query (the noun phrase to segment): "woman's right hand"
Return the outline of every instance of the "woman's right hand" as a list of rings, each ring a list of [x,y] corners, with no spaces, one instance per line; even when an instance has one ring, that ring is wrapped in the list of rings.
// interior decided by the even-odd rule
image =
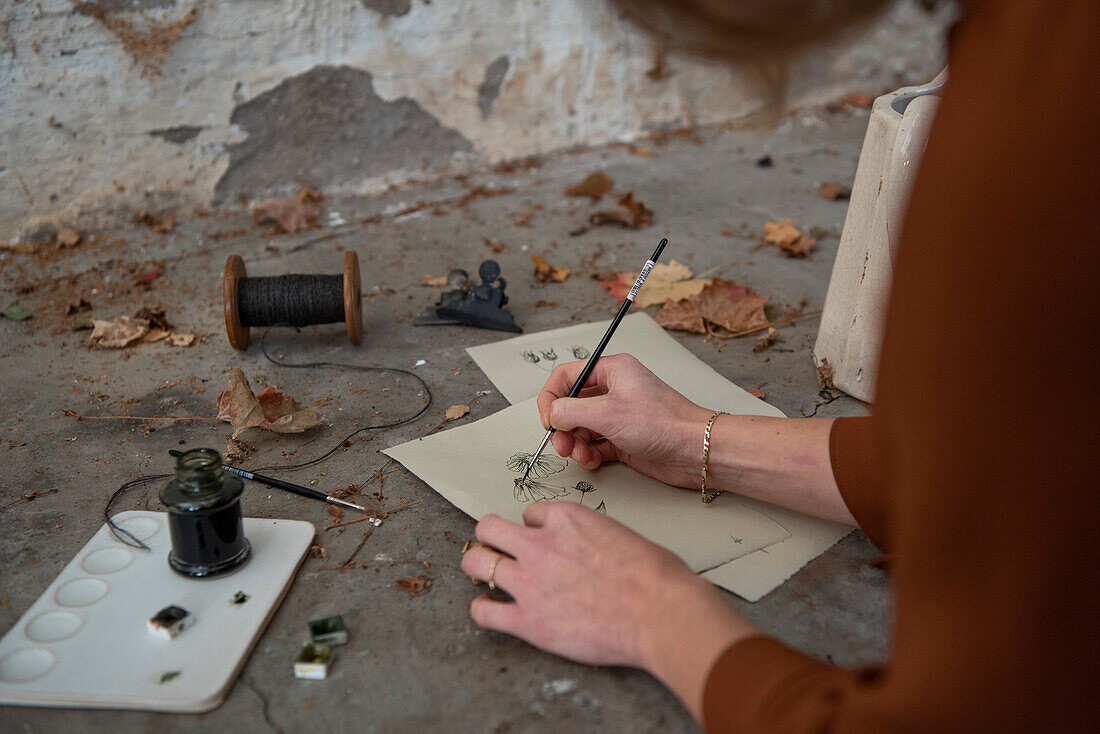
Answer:
[[[556,427],[552,442],[559,455],[571,458],[584,468],[591,470],[608,461],[620,461],[641,472],[670,485],[698,488],[702,456],[702,438],[704,427],[712,412],[693,403],[657,377],[630,354],[618,354],[602,358],[597,363],[586,386],[577,398],[566,397],[585,366],[584,360],[558,365],[539,394],[537,402],[543,428]]]

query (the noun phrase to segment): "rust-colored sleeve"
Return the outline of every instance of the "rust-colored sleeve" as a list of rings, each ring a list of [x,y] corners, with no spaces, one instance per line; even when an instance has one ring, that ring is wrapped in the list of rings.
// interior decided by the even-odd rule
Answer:
[[[830,459],[834,476],[842,497],[861,530],[881,549],[888,551],[887,527],[888,523],[888,495],[883,484],[883,474],[879,447],[875,434],[875,419],[871,417],[849,417],[837,419],[833,424],[830,435]]]
[[[703,703],[704,728],[709,732],[794,732],[823,730],[807,723],[829,722],[835,714],[838,703],[846,692],[852,689],[854,674],[811,659],[770,638],[753,637],[737,643],[726,650],[713,667],[707,679]]]
[[[1095,462],[1100,429],[1093,414],[1100,399],[1095,340],[1100,327],[1096,296],[1100,249],[1096,219],[1100,204],[1100,106],[1095,89],[1100,60],[1100,1],[971,0],[951,35],[949,79],[912,194],[898,249],[872,421],[840,420],[831,435],[832,461],[844,499],[869,536],[898,554],[890,576],[895,592],[889,659],[881,669],[844,672],[760,636],[742,641],[727,649],[711,670],[704,693],[704,722],[711,732],[817,734],[1098,731],[1100,703],[1091,682],[1100,677],[1099,566],[1095,561],[1100,512]]]

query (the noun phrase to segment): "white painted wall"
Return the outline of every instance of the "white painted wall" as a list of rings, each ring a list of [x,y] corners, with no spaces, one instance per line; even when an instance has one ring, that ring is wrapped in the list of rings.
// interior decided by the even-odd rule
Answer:
[[[630,138],[659,125],[705,124],[740,119],[759,107],[762,99],[741,71],[672,55],[673,76],[656,82],[645,76],[654,59],[654,43],[618,19],[601,0],[413,0],[407,14],[387,17],[356,0],[112,0],[104,8],[143,6],[145,11],[111,11],[139,28],[150,22],[170,23],[195,7],[199,16],[167,51],[159,76],[135,62],[101,20],[76,12],[72,0],[0,0],[0,241],[12,241],[44,225],[96,224],[149,205],[148,191],[157,203],[208,204],[229,160],[225,147],[248,133],[229,124],[234,107],[317,65],[350,65],[372,73],[375,90],[385,100],[406,97],[472,142],[474,149],[458,165],[543,153],[564,147]],[[910,0],[903,0],[853,46],[821,53],[797,68],[792,103],[826,99],[854,89],[878,91],[893,84],[932,76],[942,62],[941,35],[951,10],[929,15]],[[484,118],[476,100],[487,66],[504,53],[511,63],[490,115]],[[411,157],[407,167],[342,186],[361,192],[417,172],[419,162]],[[179,145],[149,135],[149,131],[183,125],[202,127],[193,139]]]

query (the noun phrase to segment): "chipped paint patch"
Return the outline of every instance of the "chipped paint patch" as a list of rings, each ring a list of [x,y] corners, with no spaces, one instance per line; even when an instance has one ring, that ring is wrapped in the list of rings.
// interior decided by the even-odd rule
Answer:
[[[303,183],[318,186],[349,185],[396,170],[412,170],[448,162],[455,153],[472,150],[472,143],[456,131],[445,127],[411,98],[386,101],[375,92],[371,74],[349,66],[319,66],[284,80],[277,87],[235,108],[230,120],[247,134],[245,141],[228,145],[230,164],[215,189],[220,199],[242,192],[269,192]]]
[[[478,89],[478,106],[483,118],[487,118],[491,113],[493,105],[500,93],[503,81],[508,71],[510,64],[508,55],[502,55],[486,67],[484,78]]]

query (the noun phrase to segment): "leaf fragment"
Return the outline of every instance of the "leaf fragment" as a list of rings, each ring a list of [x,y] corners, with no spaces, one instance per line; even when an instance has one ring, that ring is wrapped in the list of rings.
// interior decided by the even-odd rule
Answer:
[[[793,220],[789,217],[777,222],[766,221],[764,225],[765,241],[780,248],[785,256],[795,258],[808,258],[816,245],[816,239],[805,235],[793,225]]]
[[[464,416],[470,412],[470,409],[468,405],[460,404],[456,404],[448,407],[445,412],[445,421],[451,421],[456,420]]]
[[[302,230],[316,228],[320,209],[319,203],[324,199],[319,192],[303,187],[297,195],[257,202],[251,209],[252,222],[257,225],[269,222],[276,224],[276,230],[289,234]]]
[[[780,332],[773,327],[769,326],[766,332],[759,337],[754,345],[753,350],[755,352],[763,351],[770,348],[779,336]]]
[[[428,591],[432,585],[432,578],[426,575],[418,575],[404,578],[396,579],[395,584],[402,590],[408,593],[410,597],[414,597],[421,593]]]
[[[850,187],[842,184],[830,182],[820,184],[819,192],[822,197],[828,200],[846,200],[850,198],[852,191]]]
[[[420,282],[420,286],[433,287],[444,287],[448,285],[448,280],[447,276],[433,276],[429,274],[425,274]]]
[[[532,260],[534,264],[534,275],[538,281],[542,283],[563,282],[568,276],[571,270],[550,265],[541,255],[533,255]]]
[[[649,227],[652,223],[653,211],[649,209],[641,202],[635,199],[632,192],[629,192],[621,198],[613,209],[599,211],[591,215],[589,222],[597,226],[608,224],[616,224],[627,228],[642,229]]]
[[[563,193],[568,196],[589,196],[594,202],[599,200],[604,194],[610,191],[614,184],[613,179],[605,173],[597,171],[590,174],[579,184],[566,188]]]
[[[92,319],[93,330],[90,338],[93,348],[123,348],[142,339],[149,330],[149,322],[143,319],[139,319],[126,316],[121,316],[111,321]]]

